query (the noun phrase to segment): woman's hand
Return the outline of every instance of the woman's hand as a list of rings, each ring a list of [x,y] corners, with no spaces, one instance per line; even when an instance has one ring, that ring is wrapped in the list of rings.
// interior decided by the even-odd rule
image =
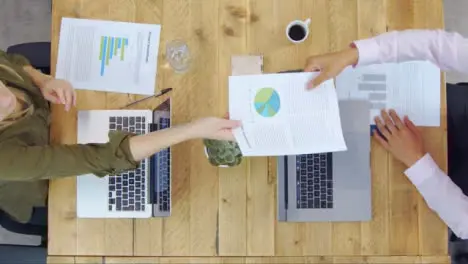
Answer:
[[[33,81],[41,91],[45,99],[53,103],[58,104],[65,104],[65,110],[69,111],[72,105],[76,105],[76,93],[70,83],[64,80],[56,79],[49,75],[44,74],[40,71],[34,68],[30,65],[23,66],[23,70],[31,77]]]
[[[345,50],[338,52],[322,55],[309,57],[306,64],[304,71],[309,72],[320,71],[319,75],[308,83],[308,90],[316,87],[327,80],[335,77],[348,66],[356,64],[359,56],[357,48],[350,48]]]
[[[232,130],[239,127],[242,124],[238,121],[230,120],[222,118],[209,117],[197,120],[190,123],[188,128],[193,138],[200,138],[209,139],[222,140],[235,141],[234,134],[233,136]]]
[[[57,104],[61,104],[65,105],[65,110],[68,111],[70,110],[71,106],[76,106],[76,93],[74,89],[68,81],[57,79],[52,78],[43,83],[40,89],[45,99],[53,103]]]
[[[407,166],[410,167],[426,154],[421,133],[417,128],[412,121],[409,120],[407,116],[405,116],[403,122],[398,116],[394,110],[390,110],[388,113],[382,109],[381,117],[376,117],[375,122],[382,135],[382,137],[375,129],[373,134],[374,138],[387,150]]]

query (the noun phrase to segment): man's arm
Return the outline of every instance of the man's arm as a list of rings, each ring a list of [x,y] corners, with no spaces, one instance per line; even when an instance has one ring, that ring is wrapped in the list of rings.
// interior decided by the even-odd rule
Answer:
[[[441,30],[405,30],[403,31],[396,31],[385,33],[375,37],[354,42],[359,52],[359,57],[357,66],[391,62],[399,62],[417,60],[428,60],[435,64],[444,71],[455,71],[468,73],[468,39],[464,38],[459,33],[452,33]]]
[[[450,178],[440,169],[429,154],[427,154],[411,167],[405,171],[405,173],[421,194],[430,208],[436,212],[439,216],[451,229],[460,239],[468,239],[468,197],[464,195],[460,188],[452,182]]]

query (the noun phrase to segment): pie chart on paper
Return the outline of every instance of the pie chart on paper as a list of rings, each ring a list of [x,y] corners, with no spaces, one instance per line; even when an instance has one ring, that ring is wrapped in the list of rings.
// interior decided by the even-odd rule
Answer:
[[[257,113],[262,116],[268,118],[273,117],[279,112],[281,105],[280,99],[279,95],[275,89],[271,88],[262,88],[257,91],[254,101],[254,106]]]

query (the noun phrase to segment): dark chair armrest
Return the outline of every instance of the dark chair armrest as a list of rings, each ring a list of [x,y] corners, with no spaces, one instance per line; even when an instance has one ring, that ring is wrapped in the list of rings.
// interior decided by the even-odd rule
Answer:
[[[24,224],[20,223],[15,220],[7,213],[2,210],[0,210],[0,226],[9,231],[20,234],[29,235],[36,235],[40,236],[44,238],[47,238],[47,226],[45,225],[36,225],[28,223]]]
[[[12,54],[18,54],[23,56],[27,58],[30,62],[33,67],[41,70],[46,74],[50,74],[51,56],[51,42],[33,42],[31,43],[25,43],[12,46],[7,49],[7,53]]]

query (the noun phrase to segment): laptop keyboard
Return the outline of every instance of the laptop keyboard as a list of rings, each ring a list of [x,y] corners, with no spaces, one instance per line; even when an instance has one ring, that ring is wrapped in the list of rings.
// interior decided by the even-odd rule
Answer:
[[[147,160],[143,160],[140,164],[140,168],[115,175],[109,175],[108,196],[108,207],[109,211],[145,211],[145,207],[147,203],[146,198],[147,185],[146,183],[147,177],[146,172],[147,164]],[[114,116],[109,118],[109,130],[114,131],[118,130],[138,134],[145,134],[147,125],[145,117],[141,116],[129,117]]]
[[[297,179],[297,209],[320,209],[333,208],[333,192],[332,155],[331,153],[325,153],[321,154],[316,154],[298,155],[296,159]]]
[[[156,193],[158,201],[159,211],[164,212],[169,212],[171,203],[170,198],[171,200],[170,181],[170,148],[166,148],[157,153],[157,161],[158,175],[156,183]],[[160,118],[159,125],[158,129],[164,129],[170,127],[170,118]]]

